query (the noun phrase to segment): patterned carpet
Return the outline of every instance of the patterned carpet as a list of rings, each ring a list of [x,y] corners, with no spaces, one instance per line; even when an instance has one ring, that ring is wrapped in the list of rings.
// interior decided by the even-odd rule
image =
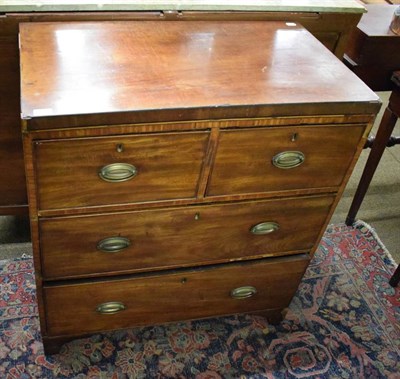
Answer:
[[[192,378],[201,379],[234,378],[250,379],[261,378],[400,378],[400,288],[395,290],[386,283],[396,266],[375,234],[362,222],[355,227],[330,226],[325,234],[319,249],[300,286],[285,320],[277,327],[271,326],[261,317],[245,315],[126,330],[74,341],[64,346],[60,354],[48,357],[43,355],[35,298],[35,288],[32,270],[32,260],[28,258],[0,262],[0,378],[14,379],[43,378]]]

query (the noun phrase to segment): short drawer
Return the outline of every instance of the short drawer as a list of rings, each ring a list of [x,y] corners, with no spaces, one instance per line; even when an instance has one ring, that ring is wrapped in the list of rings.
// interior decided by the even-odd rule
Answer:
[[[43,276],[47,279],[52,279],[121,273],[127,272],[155,270],[186,266],[224,262],[251,257],[281,255],[300,251],[305,252],[312,248],[325,222],[335,196],[316,196],[309,197],[203,206],[195,206],[170,209],[140,211],[106,215],[50,219],[40,220],[40,239]]]
[[[339,187],[354,156],[356,149],[365,129],[365,125],[341,125],[339,126],[316,126],[294,127],[264,128],[248,130],[227,130],[221,132],[211,177],[207,192],[208,196],[232,194],[257,193],[276,191],[328,187]]]
[[[77,139],[54,141],[35,141],[37,188],[40,209],[53,209],[111,204],[119,204],[170,199],[191,198],[195,197],[208,139],[209,132],[185,132],[181,133],[172,133]]]
[[[296,290],[309,261],[306,255],[287,258],[274,258],[255,263],[230,264],[196,271],[188,270],[165,274],[97,282],[56,286],[44,286],[47,331],[48,335],[57,335],[76,334],[131,327],[141,325],[149,325],[173,321],[202,318],[220,315],[287,307]]]

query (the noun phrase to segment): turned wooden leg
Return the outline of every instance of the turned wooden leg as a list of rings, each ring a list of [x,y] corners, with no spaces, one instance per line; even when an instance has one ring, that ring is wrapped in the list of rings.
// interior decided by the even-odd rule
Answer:
[[[400,116],[400,71],[398,71],[393,74],[392,81],[394,82],[395,86],[389,100],[389,104],[386,109],[379,127],[377,135],[375,139],[372,143],[372,148],[355,195],[346,220],[346,225],[351,225],[354,223],[356,215],[367,191],[370,183],[381,158],[386,146],[393,146],[399,143],[400,139],[399,137],[391,137],[391,134],[397,121]],[[400,281],[400,264],[388,282],[392,287],[396,287]]]
[[[376,137],[374,141],[366,164],[348,214],[346,220],[346,225],[350,226],[354,223],[356,215],[364,198],[374,174],[382,156],[398,118],[396,114],[390,108],[390,104],[386,109],[379,127]]]

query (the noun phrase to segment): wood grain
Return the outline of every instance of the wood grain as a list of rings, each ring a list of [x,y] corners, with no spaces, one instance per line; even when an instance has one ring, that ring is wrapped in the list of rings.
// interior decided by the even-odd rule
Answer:
[[[48,330],[49,335],[60,335],[91,332],[130,327],[140,325],[150,325],[181,320],[244,312],[249,312],[274,308],[283,308],[287,305],[294,293],[309,261],[307,256],[301,255],[292,257],[271,259],[249,264],[232,264],[208,269],[204,268],[198,271],[188,270],[162,275],[152,275],[144,277],[134,277],[130,279],[66,285],[44,288]],[[111,301],[119,301],[126,305],[125,310],[113,315],[103,315],[96,312],[97,305]],[[232,299],[230,295],[231,290],[242,286],[253,286],[258,290],[256,295],[246,299]]]
[[[314,251],[364,142],[379,105],[378,98],[303,28],[280,22],[133,22],[22,24],[23,107],[29,111],[22,121],[31,217],[42,332],[47,351],[71,337],[107,330],[242,312],[265,312],[270,318],[287,306],[309,261],[310,252]],[[116,183],[103,182],[98,170],[111,163],[128,163],[136,166],[139,172],[132,180]],[[306,161],[295,169],[283,170],[271,165],[271,157],[285,150],[304,152]],[[123,237],[131,241],[127,249],[111,254],[98,251],[98,242],[108,237]],[[100,303],[120,300],[127,309],[114,315],[100,315],[95,309]],[[232,288],[246,285],[257,287],[257,295],[239,302],[229,297]],[[267,235],[255,235],[248,230],[264,222],[274,222],[278,229]]]
[[[19,95],[18,25],[22,22],[68,21],[143,20],[168,20],[167,14],[158,12],[36,12],[27,14],[22,12],[5,14],[0,21],[0,32],[2,59],[10,60],[8,64],[0,63],[1,87],[2,93],[0,102],[4,107],[0,112],[0,122],[1,130],[0,141],[1,167],[0,172],[5,174],[4,180],[0,180],[0,198],[2,202],[0,206],[0,214],[24,214],[28,213],[25,180],[23,168],[23,155],[21,146],[18,126],[20,117]],[[181,19],[186,21],[201,20],[231,20],[235,21],[252,20],[281,20],[298,22],[317,37],[324,45],[333,51],[338,58],[342,58],[349,32],[359,21],[361,14],[353,13],[274,12],[188,12],[181,13]],[[3,38],[8,38],[5,47]],[[13,170],[8,169],[13,166]]]
[[[170,133],[112,137],[46,141],[39,141],[35,143],[37,162],[37,176],[39,204],[40,209],[50,209],[80,207],[84,207],[96,205],[117,204],[158,200],[188,198],[195,198],[201,170],[205,156],[209,133],[204,132]],[[112,183],[102,180],[99,176],[100,169],[107,165],[121,162],[133,165],[137,168],[137,175],[132,179],[127,181]],[[123,151],[117,152],[117,145],[122,145]]]
[[[378,97],[337,60],[302,27],[290,26],[283,22],[168,22],[143,21],[139,22],[67,23],[21,23],[21,71],[22,111],[23,117],[33,118],[60,117],[72,115],[75,120],[84,120],[91,115],[124,113],[121,116],[131,116],[134,123],[136,113],[148,112],[148,119],[156,118],[157,114],[172,113],[176,119],[193,119],[191,112],[200,112],[203,118],[209,116],[220,117],[238,107],[246,116],[246,109],[271,108],[278,105],[283,116],[287,105],[308,103],[316,108],[351,102],[353,110],[379,102]]]
[[[292,254],[297,251],[308,251],[312,248],[334,200],[334,195],[330,196],[233,203],[221,205],[197,206],[86,217],[76,217],[42,220],[40,224],[41,252],[44,279],[107,275],[137,271],[157,270],[187,266],[193,266],[275,255]],[[97,245],[101,240],[114,236],[121,236],[130,240],[132,245],[118,253],[106,253],[98,250]],[[268,221],[276,222],[281,227],[277,231],[264,235],[253,235],[250,230],[256,224]]]
[[[360,125],[341,126],[314,126],[255,129],[251,130],[236,130],[222,131],[213,169],[206,195],[218,195],[244,193],[253,193],[317,187],[323,187],[340,186],[353,157],[358,143],[363,136],[364,126]],[[275,167],[272,163],[272,157],[284,151],[301,151],[305,156],[305,162],[297,167],[290,169],[282,169]],[[296,134],[296,140],[292,141],[293,134]]]

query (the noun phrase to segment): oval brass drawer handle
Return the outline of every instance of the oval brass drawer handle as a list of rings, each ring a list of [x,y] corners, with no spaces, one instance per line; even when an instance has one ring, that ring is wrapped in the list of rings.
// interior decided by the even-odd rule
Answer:
[[[257,293],[257,289],[255,287],[251,286],[242,286],[244,287],[239,287],[232,290],[230,294],[232,298],[237,299],[243,299],[248,298],[253,296]]]
[[[250,230],[251,232],[252,233],[256,235],[262,235],[269,234],[275,231],[279,230],[280,227],[278,223],[274,222],[263,222],[253,226]]]
[[[138,172],[136,167],[130,164],[126,163],[114,163],[105,166],[100,169],[99,174],[100,178],[105,181],[110,182],[120,182],[127,181],[135,177]]]
[[[275,167],[283,169],[289,169],[297,167],[301,165],[305,160],[305,156],[302,152],[298,151],[285,151],[275,155],[272,159],[272,162]]]
[[[121,251],[127,248],[131,245],[131,241],[128,238],[116,236],[114,237],[109,237],[102,240],[98,242],[97,247],[97,249],[103,252],[109,253],[113,253]]]
[[[114,314],[119,312],[125,310],[125,305],[121,302],[105,302],[107,303],[103,303],[97,306],[96,311],[101,314]]]

